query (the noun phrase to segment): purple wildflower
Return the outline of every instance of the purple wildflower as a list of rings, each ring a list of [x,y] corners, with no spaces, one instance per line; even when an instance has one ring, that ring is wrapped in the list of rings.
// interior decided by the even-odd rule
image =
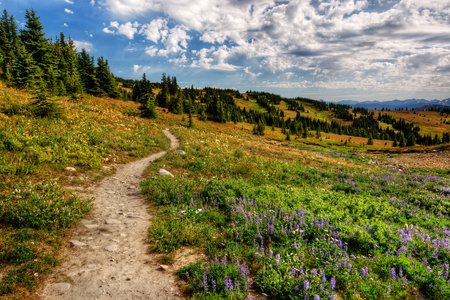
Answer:
[[[396,280],[397,274],[396,276],[396,271],[395,267],[392,267],[390,271],[391,275],[391,280]]]
[[[309,281],[307,280],[306,279],[303,283],[303,288],[304,290],[308,290],[309,288]]]
[[[334,290],[336,283],[336,278],[334,277],[332,277],[330,281],[330,282],[329,286],[330,290]]]

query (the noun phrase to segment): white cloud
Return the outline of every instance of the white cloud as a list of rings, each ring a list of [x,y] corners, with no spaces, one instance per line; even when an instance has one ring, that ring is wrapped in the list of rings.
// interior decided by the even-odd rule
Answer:
[[[88,52],[93,50],[94,48],[93,44],[89,42],[83,41],[81,41],[73,40],[75,46],[78,51],[80,51],[84,48]]]
[[[133,65],[132,70],[133,68],[134,73],[137,73],[140,68],[141,70],[142,66],[143,65]]]
[[[63,26],[65,27],[69,27],[67,23],[64,23]]]
[[[254,73],[249,70],[249,67],[245,67],[244,70],[244,72],[248,74],[253,78],[255,78],[261,75],[263,74],[260,72],[258,73]]]
[[[401,0],[390,2],[380,10],[367,9],[374,4],[369,0],[327,0],[313,1],[291,0],[284,1],[268,0],[204,0],[200,1],[184,0],[100,0],[100,4],[115,14],[131,18],[151,12],[163,13],[167,18],[158,18],[140,27],[132,25],[119,30],[122,25],[110,26],[107,31],[125,35],[131,39],[137,32],[156,45],[146,47],[146,54],[153,56],[167,56],[173,62],[185,64],[190,61],[191,67],[232,71],[239,70],[254,77],[269,72],[276,74],[288,82],[299,72],[308,72],[311,80],[317,79],[319,88],[329,84],[337,88],[395,88],[402,89],[410,85],[442,88],[445,84],[445,75],[449,75],[450,23],[450,2],[439,0]],[[197,39],[210,44],[206,48],[193,50],[188,45]]]
[[[109,29],[106,27],[105,28],[104,27],[102,31],[105,33],[112,34],[113,34],[116,32]]]
[[[90,3],[92,6],[95,6],[95,0],[91,0]]]
[[[134,39],[134,35],[138,32],[137,28],[140,24],[136,22],[132,23],[130,22],[126,22],[125,24],[120,25],[117,21],[111,21],[109,27],[111,27],[117,29],[117,32],[108,28],[108,27],[103,28],[103,32],[110,34],[114,34],[116,33],[120,35],[124,35],[130,40]]]
[[[65,0],[66,3],[70,4],[74,4],[74,2],[70,0]]]
[[[144,24],[139,31],[139,34],[141,34],[145,36],[147,40],[149,40],[155,43],[158,43],[161,38],[165,38],[167,36],[168,32],[167,23],[168,21],[160,18],[158,19],[153,20],[148,24]]]
[[[67,8],[65,8],[65,13],[69,14],[73,14],[75,13],[71,10]]]
[[[149,46],[151,47],[146,47],[145,49],[145,53],[149,55],[150,56],[156,56],[157,52],[158,52],[158,48],[157,48],[154,46]]]
[[[226,62],[226,58],[230,55],[230,50],[226,46],[222,46],[218,48],[214,47],[209,48],[211,49],[204,48],[194,54],[199,58],[193,60],[192,64],[189,66],[196,68],[201,68],[211,70],[232,71],[237,71],[240,67],[230,64]]]

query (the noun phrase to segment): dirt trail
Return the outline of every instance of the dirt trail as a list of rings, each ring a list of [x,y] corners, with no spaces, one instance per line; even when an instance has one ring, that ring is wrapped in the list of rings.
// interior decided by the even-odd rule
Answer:
[[[176,278],[167,272],[160,270],[159,265],[154,263],[154,256],[148,255],[145,241],[150,223],[151,216],[148,212],[148,207],[144,201],[139,184],[142,179],[141,175],[147,166],[154,160],[164,156],[168,152],[164,151],[125,165],[117,165],[117,173],[111,177],[106,178],[93,190],[95,210],[74,229],[72,237],[64,251],[65,260],[61,266],[56,269],[54,275],[39,295],[43,299],[179,299],[183,298],[175,282]],[[171,139],[171,151],[179,146],[178,140],[166,129],[163,133]]]

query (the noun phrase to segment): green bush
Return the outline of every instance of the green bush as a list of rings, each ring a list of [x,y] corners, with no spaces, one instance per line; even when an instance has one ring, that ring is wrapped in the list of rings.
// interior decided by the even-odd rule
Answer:
[[[0,222],[6,223],[21,228],[29,227],[30,228],[66,228],[71,226],[88,213],[92,208],[91,203],[93,199],[86,200],[82,200],[74,194],[66,195],[63,189],[54,182],[48,181],[44,181],[37,184],[32,184],[31,182],[15,184],[15,192],[3,197],[0,203]]]

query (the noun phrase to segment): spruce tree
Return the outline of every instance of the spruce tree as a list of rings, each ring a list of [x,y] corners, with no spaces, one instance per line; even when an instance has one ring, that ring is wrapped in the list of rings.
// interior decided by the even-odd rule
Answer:
[[[287,141],[291,141],[291,139],[289,131],[286,132],[286,136],[285,140]]]
[[[101,93],[100,86],[99,88],[99,83],[95,75],[95,67],[94,58],[90,56],[88,52],[83,48],[77,57],[76,66],[79,72],[81,84],[85,92],[90,94],[97,95]]]
[[[102,57],[100,57],[97,62],[97,66],[95,74],[97,79],[99,83],[100,89],[104,91],[108,96],[115,98],[119,98],[120,94],[114,77],[112,73],[110,72],[108,60],[106,60]]]
[[[31,55],[26,50],[24,45],[20,45],[16,53],[16,57],[11,65],[11,77],[12,83],[16,86],[20,88],[24,88],[29,87],[34,85],[39,77],[41,71],[36,65]]]
[[[34,10],[26,10],[26,18],[25,29],[20,31],[20,39],[24,46],[26,50],[32,57],[34,61],[35,65],[41,69],[43,74],[43,78],[46,83],[49,81],[49,71],[51,67],[54,63],[55,59],[50,50],[50,46],[48,41],[45,37],[45,33],[43,31],[43,27],[39,20]]]
[[[141,98],[141,102],[142,104],[140,108],[142,116],[151,119],[155,119],[157,118],[156,105],[156,100],[153,94],[154,93],[147,93]]]

